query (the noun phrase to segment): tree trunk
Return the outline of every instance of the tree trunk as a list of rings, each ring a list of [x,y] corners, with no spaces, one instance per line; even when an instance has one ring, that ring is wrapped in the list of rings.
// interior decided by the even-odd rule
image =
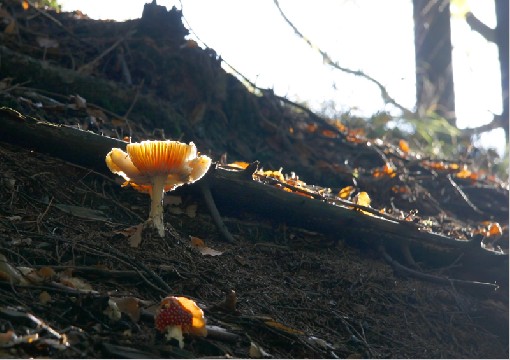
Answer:
[[[501,81],[503,101],[502,125],[505,132],[507,142],[508,142],[509,132],[509,0],[496,0],[496,14],[497,18],[496,37],[496,41],[498,48],[501,73]]]
[[[455,126],[455,103],[453,81],[451,42],[450,15],[449,0],[413,0],[415,32],[416,83],[417,97],[417,112],[422,117],[432,110],[447,119],[449,123]]]

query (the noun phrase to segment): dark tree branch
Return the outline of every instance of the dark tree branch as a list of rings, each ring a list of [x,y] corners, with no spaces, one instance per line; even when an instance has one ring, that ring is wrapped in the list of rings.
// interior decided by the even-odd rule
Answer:
[[[454,279],[432,275],[432,274],[423,273],[423,272],[411,269],[401,264],[390,256],[385,250],[384,246],[379,246],[379,250],[384,259],[397,271],[404,275],[435,283],[444,285],[461,286],[482,290],[491,291],[497,290],[499,287],[498,285],[491,283],[458,279]]]
[[[472,30],[477,32],[478,33],[488,41],[493,43],[496,42],[496,37],[495,30],[491,28],[479,20],[473,13],[469,12],[466,15],[466,21]]]
[[[508,118],[506,119],[501,115],[494,115],[493,119],[490,123],[473,128],[467,128],[462,130],[462,133],[466,136],[470,136],[479,134],[499,128],[503,127],[504,129],[505,123],[508,123]]]
[[[303,39],[311,48],[317,51],[322,55],[324,62],[333,67],[343,72],[364,78],[369,81],[376,85],[379,89],[382,97],[385,103],[391,104],[396,107],[402,111],[404,115],[409,116],[414,114],[402,105],[398,103],[395,99],[391,97],[385,87],[377,80],[360,70],[354,70],[344,67],[340,65],[336,62],[332,60],[330,56],[324,51],[314,44],[298,30],[296,26],[288,19],[283,11],[280,6],[278,0],[273,0],[280,13],[283,18],[299,37]]]
[[[217,208],[209,186],[206,182],[203,181],[198,183],[199,188],[202,193],[205,202],[213,220],[218,230],[226,241],[233,244],[238,242],[233,237],[224,223],[219,212]]]

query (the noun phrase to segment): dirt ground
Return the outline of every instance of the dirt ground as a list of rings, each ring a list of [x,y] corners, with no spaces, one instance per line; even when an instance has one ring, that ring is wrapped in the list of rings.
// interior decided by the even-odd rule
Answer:
[[[466,254],[444,262],[440,247],[430,256],[415,252],[415,274],[388,261],[388,257],[403,263],[402,252],[389,248],[383,253],[375,240],[386,236],[362,229],[323,231],[309,226],[306,213],[292,223],[284,221],[294,202],[269,203],[256,211],[241,195],[214,194],[222,221],[235,240],[226,242],[195,184],[167,194],[165,202],[166,238],[139,226],[148,218],[150,198],[130,188],[122,188],[120,179],[109,173],[101,160],[97,166],[83,166],[82,159],[68,157],[58,148],[45,150],[31,142],[25,143],[12,134],[0,134],[0,356],[4,358],[399,358],[509,358],[508,307],[508,187],[493,179],[463,179],[454,164],[418,161],[393,144],[380,144],[322,121],[302,109],[297,110],[272,94],[252,95],[232,76],[224,74],[212,49],[204,51],[185,41],[179,13],[156,10],[151,16],[162,17],[169,36],[162,40],[157,21],[95,22],[75,14],[42,13],[35,9],[23,10],[15,1],[6,3],[0,16],[18,25],[17,34],[2,28],[0,76],[0,119],[4,127],[8,123],[7,108],[49,123],[66,125],[121,139],[130,134],[132,141],[168,137],[194,142],[217,162],[228,153],[229,158],[248,161],[260,160],[266,169],[294,170],[311,184],[332,187],[335,194],[352,183],[354,167],[359,172],[357,186],[370,192],[374,209],[394,208],[393,217],[419,224],[435,223],[433,231],[479,245],[481,224],[488,219],[501,225],[502,232],[483,256],[468,259]],[[154,312],[162,298],[170,295],[191,297],[204,311],[208,329],[208,337],[186,335],[183,349],[167,340],[154,327]],[[41,32],[59,42],[59,48],[35,46]],[[389,189],[402,185],[413,189],[414,198],[394,195]],[[388,158],[397,168],[398,177],[382,166]],[[437,279],[458,278],[470,283],[438,283]],[[132,84],[127,84],[122,59],[128,64]],[[121,38],[121,51],[105,52]],[[126,35],[126,30],[136,26],[140,35]],[[118,309],[120,318],[111,315]]]
[[[2,175],[0,239],[3,253],[12,264],[38,269],[48,265],[56,274],[42,280],[39,284],[13,287],[8,283],[2,283],[2,309],[18,309],[20,314],[31,313],[68,340],[70,345],[62,349],[48,340],[56,337],[17,316],[11,319],[3,312],[3,327],[11,325],[19,336],[25,331],[41,333],[40,340],[2,349],[2,357],[123,357],[132,350],[135,357],[195,357],[218,356],[248,357],[253,348],[260,348],[261,354],[281,358],[369,357],[392,358],[504,358],[508,352],[508,315],[505,294],[497,293],[481,298],[450,286],[437,285],[397,276],[378,254],[366,249],[347,246],[344,241],[250,216],[229,217],[224,220],[238,242],[229,245],[221,239],[201,199],[182,196],[181,215],[166,214],[165,220],[176,229],[163,240],[148,231],[138,248],[132,248],[124,231],[148,215],[148,197],[121,187],[115,182],[98,174],[28,150],[2,144],[0,170]],[[188,338],[184,350],[167,345],[155,329],[151,315],[143,316],[136,322],[124,313],[121,321],[113,321],[103,314],[109,297],[122,298],[134,297],[144,301],[140,309],[158,302],[169,293],[194,298],[203,306],[208,323],[237,335],[233,338]],[[85,281],[95,292],[89,295],[73,293],[73,287],[55,287],[67,269],[73,269],[72,276]],[[191,244],[190,236],[201,238],[207,246],[222,253],[216,256],[204,255]],[[238,299],[235,309],[222,309],[220,305],[232,289]],[[64,204],[76,205],[74,216]],[[41,301],[43,292],[49,294],[49,300]],[[97,209],[97,213],[89,214],[90,209]],[[170,289],[162,287],[161,279]]]

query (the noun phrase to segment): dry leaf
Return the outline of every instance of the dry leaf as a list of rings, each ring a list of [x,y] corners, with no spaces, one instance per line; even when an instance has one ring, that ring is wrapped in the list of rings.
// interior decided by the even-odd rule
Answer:
[[[199,47],[198,43],[195,40],[189,39],[185,41],[186,42],[179,47],[181,48],[197,48]]]
[[[231,313],[238,313],[236,306],[237,304],[237,296],[234,290],[230,290],[230,292],[226,294],[226,296],[224,300],[218,304],[216,306],[221,309]]]
[[[133,233],[129,237],[129,244],[130,246],[135,248],[139,247],[140,244],[142,240],[143,223],[138,225],[137,225],[134,227],[135,229]]]
[[[10,77],[6,77],[1,80],[0,81],[0,90],[3,90],[8,89],[12,87],[12,83],[14,79],[15,78]],[[3,178],[1,182],[2,183],[6,183],[8,184],[16,181],[13,179],[9,179]],[[9,186],[10,190],[12,190],[12,186]]]
[[[6,257],[2,254],[0,254],[0,268],[1,278],[2,278],[8,281],[12,281],[15,284],[22,282],[23,278],[19,271],[9,263]]]
[[[45,305],[52,300],[52,298],[50,294],[48,292],[44,291],[42,292],[41,292],[39,296],[39,300],[42,305]]]
[[[104,122],[108,121],[108,117],[106,115],[102,110],[94,108],[88,107],[86,109],[87,114],[91,117],[95,118],[97,121],[101,122],[105,123]]]
[[[144,223],[142,223],[122,230],[116,231],[117,234],[120,234],[125,236],[128,237],[129,244],[130,246],[135,248],[139,247],[140,244],[142,240],[142,233],[144,225]]]
[[[120,310],[117,304],[111,299],[109,299],[107,308],[103,311],[103,314],[109,317],[109,319],[113,321],[117,321],[120,320],[122,315]]]
[[[61,272],[60,271],[60,276],[71,277],[73,276],[74,269],[70,267],[68,268],[67,268]]]
[[[14,222],[21,221],[22,219],[22,217],[17,215],[12,215],[14,216],[7,216],[6,219],[7,219]]]
[[[339,191],[338,196],[339,198],[344,199],[349,199],[354,192],[355,191],[355,187],[353,186],[346,186]]]
[[[356,195],[354,200],[357,205],[366,206],[366,207],[370,207],[371,200],[370,197],[367,192],[361,192]]]
[[[111,121],[111,125],[115,127],[123,127],[127,125],[127,123],[125,119],[117,118],[112,118]]]
[[[93,290],[92,286],[84,281],[84,280],[74,277],[61,277],[59,281],[60,281],[60,283],[64,285],[78,290],[82,290],[89,291]]]
[[[266,358],[273,357],[268,353],[261,347],[257,344],[252,341],[250,344],[249,355],[250,358]]]
[[[259,170],[254,174],[261,175],[267,177],[273,178],[281,182],[285,182],[285,178],[281,171],[282,171],[282,168],[281,168],[277,171],[269,170],[265,171]]]
[[[469,171],[465,165],[464,165],[462,169],[457,173],[454,175],[458,178],[468,178],[472,176],[472,172],[470,170]]]
[[[227,166],[241,169],[246,169],[250,164],[246,162],[241,161],[237,161],[235,162],[227,164],[229,165]]]
[[[198,206],[197,204],[192,204],[188,206],[187,205],[185,212],[187,216],[191,218],[195,218]]]
[[[17,29],[16,23],[15,21],[11,21],[8,25],[4,30],[4,33],[9,34],[17,34],[18,30]]]
[[[181,196],[171,195],[166,195],[164,199],[163,200],[163,204],[165,205],[178,206],[182,204],[182,200]]]
[[[51,39],[47,37],[36,37],[36,41],[41,48],[58,48],[59,46],[59,45],[58,41]]]
[[[87,107],[87,103],[86,99],[77,94],[71,97],[71,98],[74,102],[76,109],[86,109]]]
[[[18,271],[23,274],[23,276],[24,280],[28,283],[37,284],[42,284],[43,282],[47,282],[47,279],[44,278],[39,275],[37,270],[29,267],[18,266],[20,267],[17,267]]]
[[[360,192],[354,197],[353,202],[358,205],[368,207],[370,207],[371,200],[367,192]],[[358,208],[354,209],[363,213],[370,216],[374,216],[373,214],[367,211]]]
[[[378,168],[373,171],[373,176],[376,177],[380,177],[385,176],[394,177],[396,176],[395,169],[394,169],[392,164],[387,162],[384,166],[383,168]]]
[[[48,279],[55,276],[56,274],[54,270],[50,267],[46,267],[48,266],[40,268],[37,272],[37,274],[41,277],[45,279]]]
[[[408,142],[402,139],[399,142],[399,147],[402,152],[406,154],[409,153],[410,150]]]
[[[13,330],[9,330],[6,332],[0,332],[0,348],[4,348],[9,347],[17,343],[17,336],[14,332]]]
[[[11,280],[11,279],[10,275],[5,272],[0,270],[0,281],[5,281],[10,282]]]
[[[199,249],[202,255],[217,256],[222,255],[222,252],[211,248],[206,246],[206,247],[201,248]]]
[[[310,133],[314,133],[318,129],[318,125],[315,123],[308,123],[306,126],[306,131]]]
[[[215,256],[222,255],[222,252],[211,248],[206,246],[204,241],[200,238],[191,236],[191,245],[197,249],[203,255]]]
[[[180,215],[184,213],[184,211],[180,208],[176,206],[170,206],[168,209],[169,212],[174,215]]]
[[[491,223],[488,228],[488,236],[498,236],[502,235],[503,232],[501,226],[498,224],[500,223]]]
[[[192,236],[190,237],[191,241],[191,245],[196,248],[205,247],[205,242],[201,239],[197,237]]]
[[[285,332],[291,334],[299,335],[303,335],[304,334],[302,331],[295,329],[289,327],[278,322],[274,320],[269,320],[265,321],[265,324],[271,327]]]
[[[202,102],[196,106],[195,107],[192,111],[190,117],[189,115],[189,120],[190,124],[194,125],[200,123],[203,119],[206,112],[207,108],[208,107],[206,102]]]
[[[128,315],[131,319],[135,323],[139,321],[141,312],[140,305],[140,299],[133,297],[126,297],[122,298],[109,298],[116,303],[120,311]]]
[[[338,136],[338,134],[331,130],[325,129],[321,131],[321,133],[324,137],[331,138],[337,138]]]

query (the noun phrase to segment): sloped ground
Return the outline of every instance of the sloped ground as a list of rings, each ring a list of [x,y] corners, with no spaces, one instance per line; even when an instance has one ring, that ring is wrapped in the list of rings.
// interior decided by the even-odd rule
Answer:
[[[230,244],[221,238],[201,197],[186,187],[169,197],[165,219],[171,226],[163,240],[147,230],[140,234],[133,228],[148,217],[149,197],[121,186],[112,175],[73,165],[32,150],[31,144],[17,147],[4,138],[0,147],[0,245],[4,260],[0,274],[0,344],[2,357],[244,357],[323,358],[328,357],[471,358],[508,358],[508,275],[497,291],[481,291],[415,280],[396,275],[375,247],[368,246],[362,231],[328,235],[286,225],[271,215],[272,204],[268,204],[268,214],[253,212],[248,204],[236,201],[219,208],[223,219],[236,241]],[[1,104],[41,120],[71,125],[115,137],[131,136],[133,140],[168,137],[193,141],[217,160],[226,152],[231,159],[259,160],[266,168],[294,170],[309,182],[332,187],[335,193],[350,184],[356,171],[359,188],[370,192],[375,209],[387,208],[404,217],[419,209],[416,221],[435,220],[439,231],[468,241],[484,220],[502,223],[503,233],[492,246],[505,252],[508,248],[508,190],[495,179],[458,176],[462,169],[460,162],[429,161],[427,166],[395,145],[372,143],[336,123],[327,123],[302,109],[285,106],[285,101],[270,94],[254,96],[232,76],[224,73],[212,49],[202,50],[184,41],[185,32],[178,12],[149,7],[142,20],[122,23],[92,21],[75,15],[21,9],[17,2],[5,2],[3,9]],[[194,298],[205,311],[210,334],[206,338],[186,337],[184,350],[168,342],[154,329],[154,305],[169,294]],[[463,258],[452,263],[440,264],[419,263],[425,271],[444,276],[463,274],[474,279],[486,269],[463,266]],[[113,321],[106,314],[109,299],[122,308],[122,319]],[[15,267],[27,267],[29,281],[19,279]],[[385,166],[388,159],[398,169],[395,177]],[[508,261],[495,271],[508,274]],[[50,47],[43,39],[58,41],[58,48]],[[413,189],[395,193],[394,187]],[[129,244],[141,240],[136,248]]]
[[[177,240],[168,233],[166,241],[146,232],[138,248],[130,248],[128,236],[120,232],[148,217],[148,198],[131,190],[121,189],[117,183],[96,173],[23,149],[1,144],[0,171],[2,175],[0,238],[1,250],[10,263],[38,269],[47,265],[57,273],[27,286],[12,286],[7,282],[2,282],[2,332],[12,328],[18,335],[40,332],[40,340],[3,348],[1,357],[124,357],[127,351],[112,345],[137,349],[136,357],[189,357],[222,356],[247,357],[252,342],[274,357],[316,358],[333,357],[460,358],[505,358],[508,353],[508,315],[506,294],[500,292],[476,298],[453,286],[441,286],[396,276],[389,265],[370,250],[348,246],[340,239],[326,238],[322,235],[277,224],[245,214],[238,218],[226,218],[226,224],[239,242],[228,245],[221,239],[200,199],[182,194],[179,208],[191,214],[167,215],[165,219],[179,232]],[[170,293],[195,298],[205,310],[208,325],[216,325],[238,336],[233,339],[218,337],[188,338],[183,351],[166,344],[156,331],[150,314],[136,322],[124,314],[120,321],[113,321],[104,314],[108,299],[133,297],[146,301],[139,308],[148,308]],[[7,308],[33,314],[66,337],[70,344],[61,349],[47,340],[56,336],[35,327],[32,322],[5,314]],[[88,283],[98,293],[77,295],[75,289],[62,280],[65,269],[73,269],[72,276]],[[203,239],[208,246],[223,254],[215,256],[204,255],[191,244],[189,235]],[[218,307],[232,289],[237,297],[236,311]],[[86,209],[99,209],[99,213],[90,214]],[[43,300],[43,293],[49,294],[49,300]],[[197,211],[188,210],[196,203]]]

